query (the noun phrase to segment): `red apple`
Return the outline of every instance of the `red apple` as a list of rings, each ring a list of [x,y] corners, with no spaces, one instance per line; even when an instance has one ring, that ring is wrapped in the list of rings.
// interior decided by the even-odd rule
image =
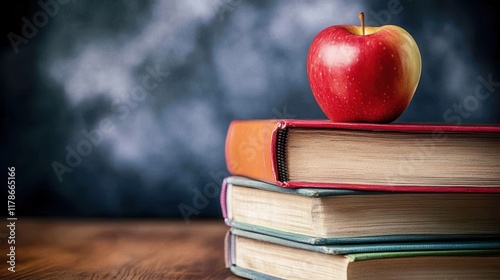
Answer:
[[[321,31],[313,40],[308,53],[307,64],[308,79],[314,96],[320,107],[330,120],[338,122],[375,122],[384,123],[391,122],[398,118],[408,106],[416,90],[421,75],[421,58],[418,46],[410,34],[402,28],[394,25],[387,25],[379,27],[364,27],[364,14],[360,13],[361,26],[345,25],[338,25],[329,27]]]

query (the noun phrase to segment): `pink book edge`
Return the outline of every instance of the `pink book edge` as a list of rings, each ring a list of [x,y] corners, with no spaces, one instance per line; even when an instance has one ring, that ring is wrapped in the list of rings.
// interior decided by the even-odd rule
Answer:
[[[226,177],[222,182],[220,200],[220,202],[222,213],[224,220],[224,221],[227,226],[231,226],[231,222],[228,217],[227,210],[227,187],[228,183]]]

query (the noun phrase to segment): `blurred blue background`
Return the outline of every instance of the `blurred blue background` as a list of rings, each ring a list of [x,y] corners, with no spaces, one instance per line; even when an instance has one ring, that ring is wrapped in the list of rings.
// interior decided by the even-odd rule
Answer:
[[[269,118],[325,118],[311,94],[305,70],[306,53],[313,38],[323,28],[338,24],[358,24],[357,12],[364,11],[368,25],[397,24],[412,33],[420,48],[423,62],[422,77],[413,101],[398,122],[500,123],[499,72],[499,20],[494,1],[431,1],[389,0],[364,2],[343,0],[285,1],[208,0],[164,1],[96,1],[42,0],[35,1],[12,1],[1,10],[9,24],[2,24],[3,43],[0,53],[2,81],[2,117],[1,162],[6,175],[6,166],[16,167],[17,191],[17,215],[68,217],[164,217],[192,219],[221,216],[218,198],[219,187],[223,177],[228,175],[224,160],[224,141],[229,122],[234,119]],[[482,86],[483,101],[475,97],[476,88]]]

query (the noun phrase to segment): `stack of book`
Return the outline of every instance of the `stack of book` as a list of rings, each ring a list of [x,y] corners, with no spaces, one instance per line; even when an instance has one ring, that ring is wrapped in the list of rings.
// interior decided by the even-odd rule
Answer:
[[[500,126],[466,126],[334,123],[329,121],[281,120],[248,120],[231,122],[226,141],[226,161],[231,176],[224,180],[221,195],[221,205],[226,223],[231,227],[226,238],[226,263],[234,274],[252,279],[500,279]]]

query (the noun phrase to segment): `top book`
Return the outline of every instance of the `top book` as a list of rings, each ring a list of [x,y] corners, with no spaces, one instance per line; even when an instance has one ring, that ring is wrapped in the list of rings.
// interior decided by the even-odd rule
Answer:
[[[455,126],[432,124],[380,124],[358,123],[336,123],[326,120],[236,120],[231,123],[228,130],[225,151],[228,170],[233,175],[244,176],[290,188],[309,187],[388,191],[429,192],[500,192],[500,126],[476,125]]]

